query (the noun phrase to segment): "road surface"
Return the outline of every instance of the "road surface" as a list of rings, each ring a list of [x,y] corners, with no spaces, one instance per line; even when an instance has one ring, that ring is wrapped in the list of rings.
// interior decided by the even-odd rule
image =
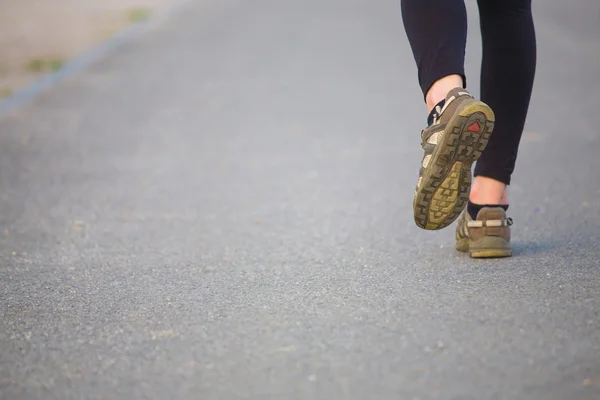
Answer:
[[[0,398],[7,399],[596,399],[600,398],[600,155],[599,5],[596,0],[535,2],[539,54],[535,91],[510,196],[515,255],[512,259],[476,261],[454,251],[454,227],[438,232],[421,231],[413,222],[411,203],[422,154],[419,135],[426,117],[397,1],[337,0],[210,0],[193,2],[140,37],[0,121]],[[468,1],[470,31],[466,63],[473,93],[478,93],[479,41],[475,3]]]

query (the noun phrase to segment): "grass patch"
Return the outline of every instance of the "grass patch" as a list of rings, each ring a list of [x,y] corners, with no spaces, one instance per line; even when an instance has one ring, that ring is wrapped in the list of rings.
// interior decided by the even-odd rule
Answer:
[[[143,21],[149,18],[152,13],[153,12],[149,9],[145,8],[138,8],[128,11],[127,17],[130,23],[135,23]]]
[[[0,88],[0,99],[2,99],[8,97],[12,94],[12,90],[9,88]]]
[[[61,69],[65,63],[64,60],[55,58],[37,58],[29,61],[26,67],[28,71],[36,73],[51,72],[57,71]]]

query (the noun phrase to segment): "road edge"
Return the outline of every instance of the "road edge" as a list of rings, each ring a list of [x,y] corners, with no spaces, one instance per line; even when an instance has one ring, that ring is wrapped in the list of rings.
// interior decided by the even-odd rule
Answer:
[[[112,36],[77,55],[65,63],[63,67],[57,71],[47,73],[43,75],[4,99],[0,100],[0,119],[34,100],[43,93],[57,86],[64,80],[85,70],[122,46],[147,32],[155,25],[169,17],[192,0],[177,0],[174,2],[157,8],[149,18],[126,27]]]

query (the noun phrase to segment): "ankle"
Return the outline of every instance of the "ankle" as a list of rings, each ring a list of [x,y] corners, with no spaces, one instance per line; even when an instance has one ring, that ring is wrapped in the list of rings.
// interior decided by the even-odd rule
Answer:
[[[478,217],[481,210],[488,207],[497,208],[502,208],[505,212],[508,211],[509,206],[507,205],[491,204],[476,204],[470,201],[468,201],[467,206],[466,208],[469,215],[473,220],[477,220]]]
[[[426,95],[426,101],[429,114],[433,108],[441,101],[445,99],[448,93],[451,90],[457,87],[463,87],[463,78],[459,75],[455,74],[446,76],[438,80],[431,86]]]
[[[507,185],[499,181],[487,177],[477,176],[474,180],[469,198],[472,203],[481,205],[486,204],[508,205],[507,189]]]

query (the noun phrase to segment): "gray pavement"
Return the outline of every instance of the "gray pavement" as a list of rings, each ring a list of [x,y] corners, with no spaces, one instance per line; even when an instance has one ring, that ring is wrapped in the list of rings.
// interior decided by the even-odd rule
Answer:
[[[195,1],[144,35],[0,121],[0,399],[600,399],[600,84],[599,7],[597,0],[535,2],[540,55],[535,91],[511,193],[515,256],[507,260],[475,261],[453,251],[453,227],[436,233],[419,230],[412,220],[412,195],[421,154],[419,133],[425,118],[412,57],[401,24],[399,1],[324,0]],[[469,0],[470,28],[467,61],[473,91],[477,92],[479,44],[475,3]]]

